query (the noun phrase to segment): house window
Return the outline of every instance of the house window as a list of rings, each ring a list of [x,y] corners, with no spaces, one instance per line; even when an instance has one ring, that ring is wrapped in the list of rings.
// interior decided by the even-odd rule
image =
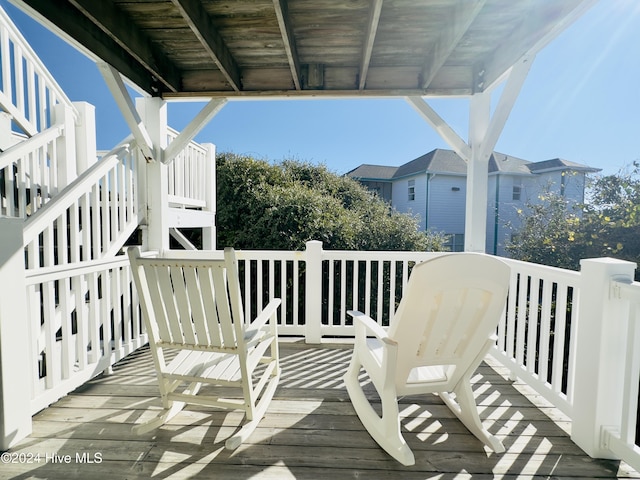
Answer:
[[[415,180],[409,180],[408,183],[408,200],[410,201],[414,201],[415,199]]]
[[[516,201],[520,201],[521,199],[522,188],[521,185],[515,185],[513,186],[512,195],[512,200]]]
[[[460,252],[464,251],[464,234],[446,234],[447,240],[445,246],[452,252]]]

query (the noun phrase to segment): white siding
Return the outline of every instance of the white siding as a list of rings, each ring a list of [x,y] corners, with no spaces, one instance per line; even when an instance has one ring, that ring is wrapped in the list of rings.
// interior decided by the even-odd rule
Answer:
[[[540,202],[540,195],[547,189],[560,194],[564,181],[564,194],[567,199],[577,204],[584,202],[585,175],[581,173],[569,172],[564,175],[559,170],[530,176],[502,174],[490,176],[488,186],[486,252],[507,256],[505,248],[520,227],[519,210],[523,210],[528,203],[534,204]],[[421,173],[417,175],[396,180],[392,183],[392,205],[397,211],[418,215],[421,230],[427,229],[448,234],[464,234],[466,198],[466,177],[458,175]],[[414,180],[415,200],[408,200],[409,180]],[[520,187],[519,199],[514,197],[514,186]],[[499,203],[497,213],[495,206],[497,193]]]
[[[441,174],[436,174],[431,176],[429,183],[429,195],[428,228],[432,230],[449,234],[464,234],[465,220],[466,184],[466,177]]]
[[[510,242],[512,234],[517,232],[521,224],[518,212],[524,205],[530,201],[532,196],[537,198],[539,192],[534,183],[530,182],[530,177],[526,177],[500,174],[498,197],[499,202],[497,224],[498,222],[497,235],[497,239],[493,239],[495,229],[495,211],[492,212],[491,217],[492,224],[491,229],[491,242],[487,241],[487,251],[502,256],[506,256],[505,246]],[[514,199],[514,186],[520,187],[520,199]],[[492,205],[495,201],[496,192],[495,189],[495,176],[494,178],[494,186],[492,192],[494,198],[491,201]]]
[[[409,213],[413,215],[418,215],[420,223],[420,229],[424,230],[426,227],[425,223],[427,198],[427,187],[426,185],[427,177],[426,173],[400,179],[393,182],[392,191],[392,206],[401,213]],[[415,180],[414,188],[415,196],[414,200],[408,200],[408,194],[409,180]]]

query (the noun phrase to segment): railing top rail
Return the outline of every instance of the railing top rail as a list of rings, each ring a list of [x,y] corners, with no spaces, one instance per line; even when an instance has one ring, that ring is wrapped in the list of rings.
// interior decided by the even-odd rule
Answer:
[[[322,250],[323,258],[330,260],[382,260],[410,261],[421,260],[425,260],[448,253],[450,252],[423,252],[401,251],[358,251],[336,250]]]
[[[119,256],[109,258],[84,261],[71,264],[64,264],[51,267],[47,267],[25,270],[25,281],[26,285],[30,285],[52,281],[94,273],[106,270],[106,269],[122,267],[128,265],[128,258],[124,255],[117,255]]]
[[[542,277],[550,277],[559,281],[564,281],[568,283],[575,284],[579,283],[581,278],[580,272],[561,268],[548,266],[506,258],[501,258],[517,271],[521,271]]]
[[[4,10],[0,7],[0,27],[8,30],[11,41],[19,45],[23,54],[36,68],[38,75],[45,79],[48,86],[55,94],[56,98],[71,108],[77,118],[78,113],[70,100],[35,52],[27,41],[11,20]]]
[[[236,250],[236,257],[240,260],[276,260],[281,261],[304,260],[305,252],[299,251],[256,250]],[[182,259],[212,259],[223,258],[223,250],[168,250],[162,255]]]
[[[49,128],[35,135],[29,139],[16,144],[10,147],[2,153],[0,153],[0,169],[5,168],[15,162],[20,158],[33,151],[47,144],[58,137],[64,129],[64,125],[54,125]]]

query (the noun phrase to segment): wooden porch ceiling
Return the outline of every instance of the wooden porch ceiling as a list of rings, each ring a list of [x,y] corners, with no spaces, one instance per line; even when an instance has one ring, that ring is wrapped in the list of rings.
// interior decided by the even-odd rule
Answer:
[[[13,0],[16,4],[99,59],[111,65],[127,78],[151,95],[167,97],[260,96],[349,96],[470,95],[484,90],[497,81],[522,57],[536,53],[597,0],[227,0]]]

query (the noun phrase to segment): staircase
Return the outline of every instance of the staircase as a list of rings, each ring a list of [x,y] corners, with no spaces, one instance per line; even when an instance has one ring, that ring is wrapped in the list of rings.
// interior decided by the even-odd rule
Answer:
[[[137,238],[144,239],[146,194],[146,161],[131,136],[99,158],[94,144],[87,144],[88,139],[95,138],[93,108],[85,103],[71,103],[4,11],[0,10],[0,217],[21,219],[24,252],[27,304],[26,318],[11,320],[28,322],[28,361],[31,415],[44,408],[147,342],[138,301],[122,246],[137,232],[142,232]],[[168,168],[169,204],[171,233],[184,248],[194,248],[178,228],[210,226],[213,215],[213,179],[214,149],[191,142]],[[170,129],[167,133],[169,143],[178,134]]]

